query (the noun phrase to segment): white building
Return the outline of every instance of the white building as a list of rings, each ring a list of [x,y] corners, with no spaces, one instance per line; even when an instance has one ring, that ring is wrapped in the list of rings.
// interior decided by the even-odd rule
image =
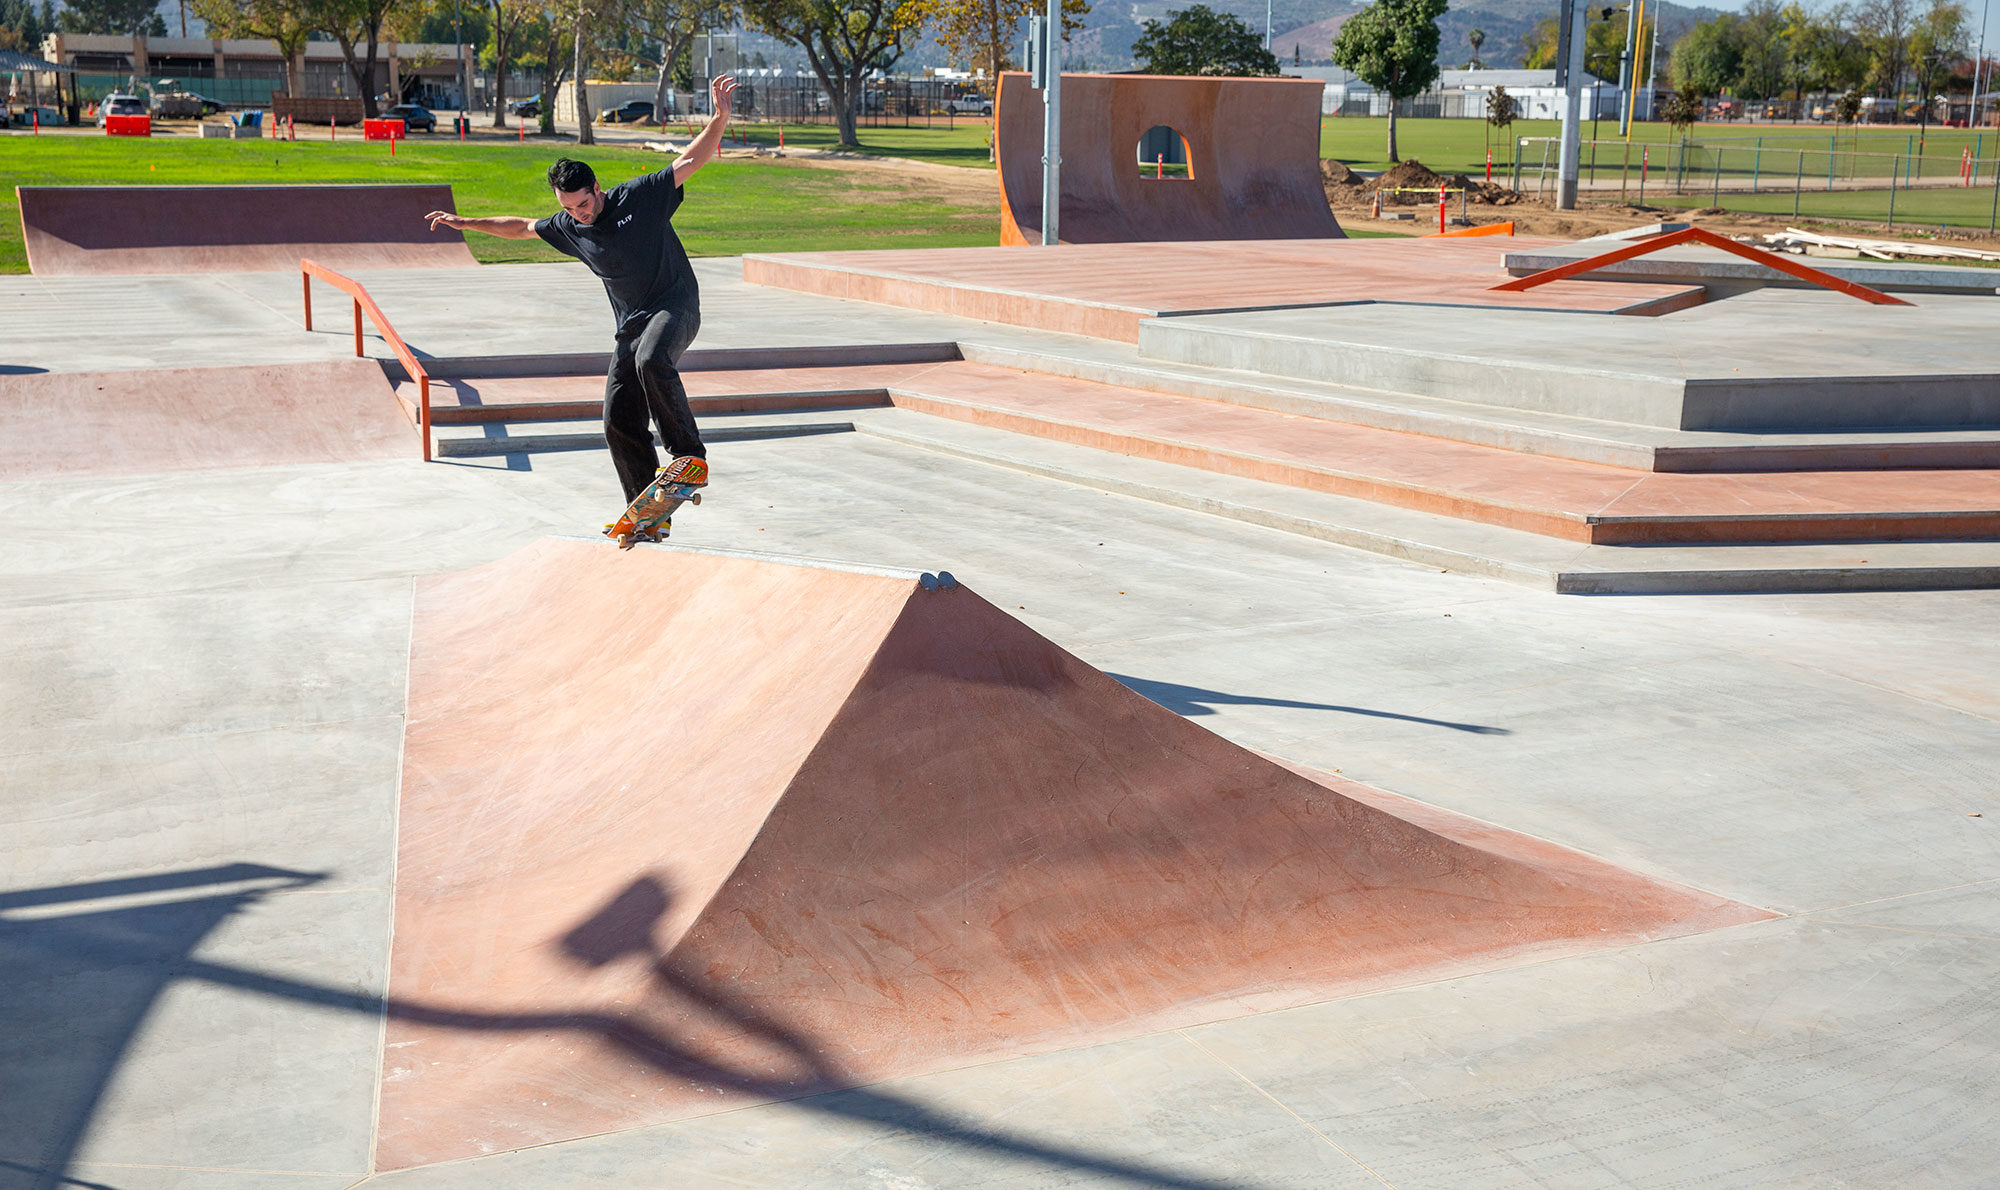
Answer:
[[[1399,116],[1485,119],[1490,95],[1494,87],[1504,87],[1516,102],[1517,119],[1561,119],[1565,93],[1555,85],[1554,69],[1538,70],[1445,70],[1432,90],[1398,104]],[[1327,86],[1322,108],[1324,114],[1351,116],[1387,116],[1389,103],[1368,84],[1339,67],[1296,67],[1285,70],[1289,76],[1320,79]],[[1592,119],[1593,107],[1599,119],[1617,119],[1622,91],[1615,81],[1586,78],[1582,109],[1583,119]]]

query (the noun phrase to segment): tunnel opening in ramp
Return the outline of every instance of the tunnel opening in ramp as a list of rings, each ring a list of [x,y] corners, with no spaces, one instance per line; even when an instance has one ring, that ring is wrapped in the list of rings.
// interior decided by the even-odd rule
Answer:
[[[550,538],[478,570],[419,580],[414,623],[377,1167],[398,1169],[1198,1023],[1539,958],[1761,919],[1767,913],[1426,808],[1399,815],[1397,798],[1289,768],[1231,743],[1140,696],[963,587],[930,588],[919,575],[750,556]]]

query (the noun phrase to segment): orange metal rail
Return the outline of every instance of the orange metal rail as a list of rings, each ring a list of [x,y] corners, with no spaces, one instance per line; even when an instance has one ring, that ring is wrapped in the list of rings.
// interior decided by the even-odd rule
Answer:
[[[424,461],[432,461],[430,378],[413,353],[389,323],[379,307],[360,283],[312,260],[301,258],[305,330],[312,330],[311,280],[316,277],[349,294],[353,300],[353,326],[356,357],[363,357],[363,317],[364,311],[419,387],[419,423]]]
[[[1515,236],[1515,224],[1511,221],[1499,223],[1459,228],[1431,234],[1424,238],[1477,237],[1498,235]]]
[[[1602,254],[1511,280],[1492,287],[1494,291],[1523,291],[1545,283],[1561,280],[1683,243],[1695,242],[1712,246],[1803,280],[1879,305],[1909,305],[1913,304],[1874,289],[1795,262],[1785,256],[1738,242],[1698,227],[1690,228],[1646,239]]]

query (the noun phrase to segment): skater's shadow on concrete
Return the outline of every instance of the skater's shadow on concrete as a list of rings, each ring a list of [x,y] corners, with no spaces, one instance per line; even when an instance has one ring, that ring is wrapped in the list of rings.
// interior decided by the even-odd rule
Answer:
[[[445,1029],[542,1035],[555,1030],[594,1038],[672,1078],[731,1092],[741,1102],[790,1100],[792,1109],[887,1127],[944,1145],[959,1146],[1064,1175],[1178,1190],[1223,1190],[1221,1184],[1150,1164],[953,1117],[909,1095],[856,1084],[825,1056],[838,1048],[681,971],[654,944],[654,931],[674,901],[664,881],[642,877],[552,944],[580,972],[635,958],[648,963],[654,993],[676,1008],[637,1020],[592,1006],[527,1012],[494,1012],[404,998],[387,999],[195,956],[208,936],[225,921],[276,895],[323,882],[328,876],[244,863],[151,876],[0,893],[0,965],[10,972],[8,998],[0,1007],[0,1067],[36,1074],[0,1081],[0,1151],[14,1157],[0,1166],[25,1178],[0,1178],[0,1184],[45,1190],[102,1185],[70,1175],[77,1150],[139,1027],[166,990],[182,982],[249,992],[297,1003]],[[756,1043],[755,1069],[702,1052],[659,1022],[686,1019],[690,1011]]]
[[[1450,721],[1354,706],[1232,694],[1189,686],[1111,673],[1111,677],[1135,692],[1168,709],[1187,717],[1215,714],[1215,706],[1238,705],[1328,711],[1361,716],[1394,720],[1482,735],[1509,735],[1512,730],[1495,726]]]

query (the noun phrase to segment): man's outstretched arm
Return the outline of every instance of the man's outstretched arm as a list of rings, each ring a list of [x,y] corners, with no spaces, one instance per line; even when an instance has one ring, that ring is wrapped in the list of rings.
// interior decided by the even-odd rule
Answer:
[[[435,211],[426,216],[433,231],[440,225],[460,230],[472,230],[502,238],[519,240],[536,238],[535,219],[516,217],[466,217],[443,211]]]
[[[712,114],[706,125],[671,168],[677,186],[684,186],[696,171],[716,156],[733,104],[733,92],[738,85],[732,76],[722,75],[712,81]]]

